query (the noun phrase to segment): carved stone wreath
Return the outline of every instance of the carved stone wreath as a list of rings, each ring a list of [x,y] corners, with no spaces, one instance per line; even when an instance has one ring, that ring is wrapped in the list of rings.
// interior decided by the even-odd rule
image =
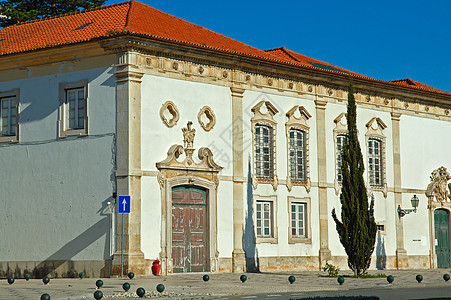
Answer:
[[[209,132],[214,126],[216,122],[216,118],[215,115],[212,110],[209,106],[205,106],[203,107],[202,107],[198,114],[198,121],[202,128],[207,132]],[[208,119],[208,123],[205,123],[202,119],[203,115],[204,116]]]
[[[166,101],[162,106],[160,110],[160,117],[165,125],[169,128],[170,128],[176,125],[180,117],[180,114],[175,104],[171,101]],[[168,119],[165,115],[165,113],[169,113],[172,117],[168,121]]]

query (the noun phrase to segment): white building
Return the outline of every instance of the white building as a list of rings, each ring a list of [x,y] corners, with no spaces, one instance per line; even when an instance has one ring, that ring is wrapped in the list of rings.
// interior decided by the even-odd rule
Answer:
[[[327,262],[347,268],[347,257],[339,240],[331,214],[333,207],[340,211],[339,150],[346,127],[347,86],[351,77],[354,84],[361,146],[366,164],[365,176],[369,192],[375,196],[375,216],[379,229],[371,268],[426,268],[449,267],[449,212],[451,208],[447,187],[449,176],[444,169],[437,171],[431,184],[430,173],[442,166],[451,167],[448,148],[451,129],[451,94],[408,79],[387,82],[370,78],[302,55],[284,48],[262,51],[134,1],[0,29],[0,89],[1,111],[0,161],[1,212],[0,275],[22,276],[29,271],[35,275],[72,276],[84,270],[89,276],[120,275],[123,224],[124,272],[133,271],[137,274],[151,274],[151,263],[157,258],[162,261],[163,273],[199,271],[224,272],[283,270],[317,270]],[[117,214],[117,195],[131,195],[131,214]],[[419,198],[418,210],[402,217],[398,214],[398,207],[410,210],[413,194]]]

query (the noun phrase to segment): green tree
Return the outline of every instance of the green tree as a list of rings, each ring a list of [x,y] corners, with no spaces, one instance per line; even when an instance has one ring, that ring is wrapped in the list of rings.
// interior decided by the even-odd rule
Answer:
[[[332,216],[336,224],[336,228],[341,242],[348,256],[348,265],[357,277],[364,274],[369,267],[375,243],[377,227],[374,218],[374,197],[372,196],[369,204],[367,192],[363,177],[364,167],[362,154],[359,142],[356,121],[357,116],[356,107],[352,83],[350,83],[348,90],[347,121],[347,138],[345,141],[342,153],[342,187],[340,196],[341,208],[341,223],[338,219],[335,212],[335,207],[332,211]]]
[[[16,24],[20,22],[58,15],[66,13],[73,12],[100,6],[104,4],[107,0],[31,0],[0,0],[0,26],[4,27]]]

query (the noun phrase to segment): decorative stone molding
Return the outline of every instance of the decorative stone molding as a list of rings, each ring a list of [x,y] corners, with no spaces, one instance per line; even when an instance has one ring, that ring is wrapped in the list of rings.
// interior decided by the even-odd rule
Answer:
[[[214,126],[216,122],[216,118],[215,115],[212,110],[209,106],[206,106],[202,107],[198,114],[198,121],[202,128],[207,132],[208,132],[213,129]],[[205,123],[203,119],[204,116],[208,121],[208,123]]]
[[[448,184],[448,182],[451,178],[450,174],[445,167],[441,166],[441,167],[435,170],[431,174],[430,179],[431,181],[428,186],[426,192],[426,196],[431,199],[435,199],[435,201],[441,203],[446,202],[450,202],[451,198],[450,194],[451,190],[451,183]]]
[[[184,185],[190,185],[200,187],[207,190],[207,198],[208,220],[209,227],[208,232],[208,252],[210,268],[209,272],[218,272],[218,258],[216,218],[217,204],[217,190],[219,183],[218,174],[223,168],[214,162],[212,151],[204,146],[198,150],[198,156],[199,162],[195,161],[193,154],[195,150],[193,146],[195,134],[195,129],[191,128],[192,122],[188,122],[187,127],[182,129],[184,140],[184,146],[175,144],[170,147],[164,160],[155,164],[159,171],[157,178],[161,190],[162,224],[161,239],[162,249],[160,256],[162,264],[162,274],[172,274],[172,189],[177,186]],[[185,155],[183,161],[181,158],[184,153]]]
[[[140,66],[148,73],[174,78],[184,79],[189,75],[191,81],[207,82],[219,85],[230,87],[245,83],[251,89],[264,87],[279,92],[286,92],[293,93],[293,96],[314,94],[328,97],[331,102],[337,101],[339,102],[346,101],[346,93],[342,90],[347,84],[347,79],[339,78],[334,75],[324,73],[312,75],[308,72],[300,72],[293,70],[275,71],[262,65],[256,65],[252,62],[247,60],[241,61],[238,69],[236,62],[221,54],[215,54],[208,56],[194,49],[189,53],[181,51],[177,46],[149,43],[142,38],[124,36],[113,40],[105,40],[100,42],[101,46],[108,51],[118,52],[126,50],[136,52],[140,57],[132,63]],[[426,118],[451,120],[449,113],[445,115],[445,110],[449,110],[449,96],[395,86],[381,85],[376,88],[364,82],[360,82],[355,86],[356,92],[356,101],[372,109],[389,112],[391,108],[402,109],[402,114],[420,116]],[[173,69],[174,61],[178,63],[177,71]],[[199,72],[200,66],[205,69],[204,73]],[[230,73],[224,77],[224,71]],[[294,83],[292,88],[289,83]],[[424,109],[429,105],[429,110]]]
[[[160,117],[164,124],[169,128],[171,128],[176,125],[180,117],[180,115],[179,111],[176,106],[172,101],[166,101],[162,106],[160,109]],[[172,117],[168,121],[168,119],[165,114],[170,114]]]
[[[335,127],[333,130],[334,142],[335,163],[334,186],[335,194],[338,195],[340,191],[341,187],[341,183],[339,182],[338,175],[339,161],[339,157],[340,153],[338,151],[338,138],[340,138],[343,136],[347,135],[347,124],[346,113],[341,113],[334,119]]]
[[[369,163],[368,158],[367,160],[368,180],[368,185],[370,188],[370,192],[377,190],[382,191],[385,198],[387,197],[388,189],[386,177],[386,138],[383,132],[383,130],[387,128],[387,126],[379,117],[374,117],[366,123],[367,131],[365,135],[366,137],[366,142],[367,154],[369,157],[369,149],[368,145],[370,140],[378,140],[381,145],[380,151],[381,177],[381,185],[374,185],[370,184]]]
[[[255,105],[251,110],[255,115],[251,118],[251,125],[253,137],[253,165],[252,184],[255,190],[259,183],[268,183],[272,185],[275,192],[277,190],[278,182],[278,178],[276,172],[277,168],[276,167],[276,129],[277,123],[274,119],[274,115],[279,111],[268,101],[262,100]],[[257,149],[256,138],[256,125],[260,125],[265,126],[271,128],[272,142],[272,167],[271,165],[273,176],[270,178],[259,178],[257,175],[257,162],[256,153]],[[263,107],[266,110],[262,110]]]
[[[287,188],[290,192],[295,184],[296,185],[304,186],[307,192],[310,192],[311,185],[309,165],[309,131],[310,127],[307,122],[311,117],[308,111],[302,106],[296,105],[287,112],[286,115],[288,119],[285,125],[286,130],[287,152],[287,177],[286,182]],[[303,140],[305,171],[305,180],[298,180],[291,178],[290,147],[290,130],[294,129],[300,130],[303,134],[304,142]],[[299,117],[295,115],[299,111]]]
[[[184,145],[185,149],[189,149],[193,148],[194,139],[196,130],[193,128],[191,128],[191,127],[193,123],[190,121],[189,121],[186,128],[182,128],[183,135],[184,139]]]

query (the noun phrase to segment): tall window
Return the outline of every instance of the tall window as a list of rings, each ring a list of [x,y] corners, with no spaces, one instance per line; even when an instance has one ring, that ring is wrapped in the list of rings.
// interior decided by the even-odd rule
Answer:
[[[382,179],[382,153],[381,149],[382,143],[380,140],[371,138],[368,140],[369,170],[369,177],[370,185],[375,186],[380,186],[383,184]]]
[[[306,181],[306,174],[305,151],[305,135],[304,131],[297,129],[289,129],[289,149],[290,171],[290,179],[297,181]]]
[[[256,201],[256,227],[257,237],[273,237],[273,215],[272,211],[273,209],[271,201]]]
[[[83,129],[85,126],[85,106],[86,108],[85,101],[86,103],[85,94],[85,88],[75,88],[73,89],[66,89],[66,129]]]
[[[264,125],[258,124],[255,126],[256,152],[256,178],[271,179],[274,177],[274,144],[273,131],[272,127]]]
[[[0,108],[1,122],[0,127],[1,125],[1,136],[16,136],[17,127],[18,111],[18,106],[16,97],[5,97],[0,99],[1,103]]]
[[[346,135],[344,134],[340,134],[336,136],[336,152],[337,158],[336,156],[337,180],[339,184],[341,184],[343,179],[342,168],[342,153],[344,144],[346,140]]]
[[[68,83],[60,83],[60,103],[59,126],[59,136],[61,137],[85,135],[88,134],[88,80],[81,80],[83,81]]]
[[[306,222],[306,203],[300,203],[292,202],[291,205],[291,236],[294,238],[302,238],[307,237]]]

